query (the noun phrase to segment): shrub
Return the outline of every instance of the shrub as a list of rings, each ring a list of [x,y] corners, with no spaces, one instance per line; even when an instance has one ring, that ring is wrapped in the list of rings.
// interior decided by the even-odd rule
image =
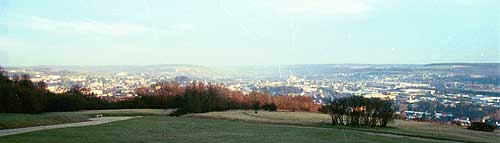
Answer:
[[[252,108],[255,110],[255,114],[259,113],[258,112],[259,109],[260,111],[261,106],[260,108],[260,103],[256,101],[255,100],[252,104]]]
[[[169,114],[169,116],[173,116],[176,117],[181,116],[188,113],[188,112],[181,108],[179,109],[178,109],[173,112]]]
[[[267,103],[265,104],[264,104],[262,108],[267,111],[274,112],[272,111],[277,111],[277,106],[273,103]]]
[[[478,122],[474,122],[467,128],[471,130],[481,131],[492,132],[494,131],[496,127],[494,125],[486,124],[488,123]]]

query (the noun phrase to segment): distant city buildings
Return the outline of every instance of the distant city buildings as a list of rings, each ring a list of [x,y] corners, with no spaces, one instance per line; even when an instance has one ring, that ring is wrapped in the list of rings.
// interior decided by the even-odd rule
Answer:
[[[254,74],[250,71],[243,74],[238,72],[228,73],[215,73],[183,66],[167,72],[161,70],[157,71],[137,72],[79,72],[60,70],[52,70],[44,68],[18,68],[7,71],[11,76],[25,74],[29,74],[33,82],[46,82],[48,90],[58,93],[66,92],[73,86],[78,86],[88,89],[88,92],[98,97],[103,97],[115,99],[127,99],[136,96],[136,88],[147,87],[157,83],[174,81],[184,85],[196,81],[201,81],[205,83],[221,83],[227,88],[247,94],[253,91],[259,91],[278,96],[311,96],[319,104],[324,104],[324,100],[331,97],[336,98],[346,96],[362,96],[366,98],[376,98],[394,101],[399,112],[409,119],[421,118],[432,115],[433,118],[442,118],[454,115],[447,113],[414,111],[410,108],[416,107],[421,102],[430,102],[437,103],[446,107],[454,107],[461,103],[471,103],[500,108],[500,86],[494,84],[476,83],[465,80],[449,80],[458,75],[453,73],[439,72],[376,72],[370,73],[345,71],[328,74],[298,74],[289,74],[287,79],[282,79],[283,73]],[[470,78],[485,78],[481,75],[471,75]],[[466,119],[456,119],[461,122]]]

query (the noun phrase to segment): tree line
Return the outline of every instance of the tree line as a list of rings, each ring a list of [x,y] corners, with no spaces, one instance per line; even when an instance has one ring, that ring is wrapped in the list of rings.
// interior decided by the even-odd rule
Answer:
[[[47,85],[43,82],[32,82],[28,75],[14,76],[11,80],[0,67],[0,113],[30,113],[30,114],[46,112],[75,111],[82,110],[105,109],[115,107],[114,104],[100,98],[87,94],[82,93],[83,89],[75,86],[65,93],[56,94],[47,90]]]
[[[393,108],[392,102],[375,98],[366,98],[359,96],[351,96],[337,99],[333,99],[333,98],[326,102],[327,104],[323,106],[322,111],[324,113],[328,113],[331,117],[331,125],[348,125],[357,126],[361,125],[374,127],[377,126],[386,127],[389,121],[393,120],[395,111]]]
[[[191,113],[198,113],[214,111],[221,111],[233,109],[263,109],[271,111],[281,110],[296,111],[307,111],[314,112],[318,111],[321,106],[314,103],[313,99],[311,97],[301,96],[274,96],[268,93],[256,92],[252,92],[246,95],[239,91],[234,91],[224,87],[225,85],[196,82],[190,83],[184,86],[180,86],[179,83],[173,82],[168,82],[166,83],[162,83],[151,85],[150,87],[140,88],[136,91],[143,98],[156,98],[151,101],[159,101],[158,105],[163,105],[170,108],[177,108],[178,114]]]
[[[207,84],[199,82],[194,82],[182,86],[178,83],[174,82],[170,82],[155,84],[148,87],[135,89],[139,96],[130,99],[117,101],[109,100],[86,93],[83,88],[75,87],[64,93],[54,93],[47,90],[47,85],[42,82],[32,82],[28,75],[16,76],[10,79],[0,67],[0,113],[31,113],[54,112],[70,111],[104,109],[146,108],[160,109],[173,108],[177,108],[177,114],[196,113],[215,111],[220,111],[234,109],[259,109],[264,108],[271,111],[279,109],[281,110],[300,111],[318,111],[320,105],[315,104],[310,97],[294,96],[273,96],[269,94],[254,92],[246,95],[238,91],[233,91],[220,84]]]

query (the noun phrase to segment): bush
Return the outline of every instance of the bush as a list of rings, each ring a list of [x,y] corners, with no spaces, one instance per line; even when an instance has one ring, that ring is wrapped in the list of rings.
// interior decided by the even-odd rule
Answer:
[[[273,103],[267,103],[265,104],[264,104],[262,108],[267,111],[274,112],[272,111],[277,111],[277,106]]]
[[[188,112],[181,108],[179,109],[178,109],[173,112],[169,114],[169,116],[173,116],[176,117],[181,116],[188,113]]]
[[[492,132],[494,131],[496,127],[494,125],[486,124],[488,123],[478,122],[474,122],[467,128],[471,130],[481,131]]]
[[[255,114],[259,113],[258,112],[259,109],[260,111],[261,106],[260,108],[260,103],[256,101],[255,100],[252,104],[252,108],[255,110]]]

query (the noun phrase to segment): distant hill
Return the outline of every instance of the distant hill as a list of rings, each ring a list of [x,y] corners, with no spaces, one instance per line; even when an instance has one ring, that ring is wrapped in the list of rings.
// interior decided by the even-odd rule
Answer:
[[[103,72],[107,73],[128,72],[132,73],[145,72],[211,72],[211,69],[205,66],[196,65],[171,64],[173,65],[120,65],[98,66],[41,66],[19,67],[6,67],[9,69],[38,69],[38,70],[42,69],[48,71],[63,71],[86,72]]]
[[[498,79],[500,75],[500,63],[435,63],[422,66],[421,70],[422,69],[423,69],[435,71],[443,71],[453,73],[461,73],[473,75],[483,75],[490,76],[486,78],[494,79]]]
[[[500,63],[434,63],[425,65],[423,66],[456,66],[473,67],[500,67]]]

